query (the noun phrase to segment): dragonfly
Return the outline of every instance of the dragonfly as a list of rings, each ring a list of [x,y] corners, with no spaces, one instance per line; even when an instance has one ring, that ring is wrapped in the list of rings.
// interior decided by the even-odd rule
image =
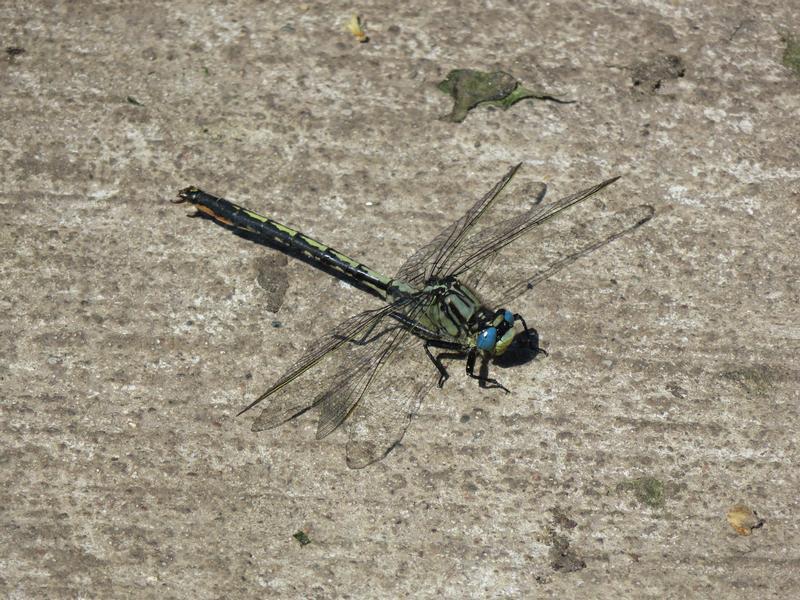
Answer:
[[[173,202],[193,204],[195,214],[212,220],[246,238],[283,250],[378,297],[383,304],[348,318],[310,344],[303,355],[239,415],[261,404],[263,408],[252,424],[253,432],[274,428],[313,409],[317,414],[316,439],[322,439],[345,423],[348,431],[346,458],[349,468],[362,468],[383,458],[401,441],[424,396],[437,385],[441,388],[450,376],[444,360],[465,359],[465,374],[485,388],[508,389],[488,373],[488,363],[499,362],[513,344],[539,353],[538,336],[521,315],[506,308],[510,302],[572,262],[647,222],[655,212],[649,204],[611,213],[591,209],[586,220],[546,231],[556,216],[596,195],[620,177],[614,177],[550,203],[543,203],[546,187],[542,184],[530,207],[488,225],[485,216],[523,163],[515,165],[467,211],[409,257],[392,278],[292,228],[195,187],[183,188]],[[539,257],[526,245],[521,263],[501,251],[533,230],[541,231],[535,247],[544,250]]]

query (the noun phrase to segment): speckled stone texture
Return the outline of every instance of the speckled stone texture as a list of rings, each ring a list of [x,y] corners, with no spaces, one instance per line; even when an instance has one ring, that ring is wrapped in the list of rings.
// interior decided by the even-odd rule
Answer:
[[[396,598],[400,597],[681,598],[789,598],[800,587],[798,438],[800,371],[800,76],[781,62],[788,38],[800,27],[797,2],[686,1],[310,3],[256,1],[20,2],[0,2],[0,276],[0,436],[0,595],[11,598]],[[537,329],[549,357],[498,372],[511,394],[479,389],[455,362],[447,386],[428,395],[402,443],[381,462],[361,471],[346,468],[342,433],[317,441],[308,415],[273,431],[251,433],[252,416],[233,416],[296,359],[319,332],[375,301],[295,260],[286,261],[168,203],[180,188],[193,184],[274,216],[390,274],[519,160],[525,163],[502,200],[511,207],[527,202],[526,189],[543,179],[552,199],[620,173],[623,177],[596,202],[611,209],[647,202],[657,209],[653,221],[555,275],[511,307]],[[434,87],[454,67],[501,71],[577,104],[524,100],[507,111],[474,108],[460,125],[441,121],[453,102]],[[727,523],[726,510],[738,503],[753,508],[765,524],[742,537]],[[365,19],[370,42],[360,45],[345,28],[354,9]],[[518,255],[537,242],[533,235],[513,248]]]

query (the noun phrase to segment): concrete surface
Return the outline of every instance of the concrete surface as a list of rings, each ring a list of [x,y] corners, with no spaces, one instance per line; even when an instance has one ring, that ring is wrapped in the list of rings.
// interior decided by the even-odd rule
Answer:
[[[796,2],[549,2],[282,3],[248,0],[221,2],[33,2],[0,4],[2,43],[0,62],[0,133],[2,461],[0,591],[9,598],[434,597],[667,598],[789,598],[800,586],[797,447],[800,358],[800,224],[800,76],[781,63],[787,37],[798,27]],[[236,411],[271,383],[316,334],[374,301],[295,260],[286,261],[168,203],[178,189],[192,183],[273,215],[389,273],[519,160],[525,162],[505,201],[524,202],[526,185],[547,180],[551,199],[617,173],[625,176],[601,198],[601,207],[651,203],[658,213],[648,225],[554,276],[514,305],[537,329],[550,356],[501,373],[512,395],[478,389],[455,365],[448,385],[428,395],[400,447],[367,470],[347,470],[341,433],[316,442],[311,417],[257,435]],[[451,102],[433,87],[452,68],[502,69],[578,104],[523,101],[505,112],[477,108],[460,125],[440,121]],[[765,524],[742,537],[725,521],[728,508],[740,502],[754,509]],[[344,28],[354,9],[365,18],[370,43],[360,45]],[[292,536],[300,530],[312,542],[303,546]]]

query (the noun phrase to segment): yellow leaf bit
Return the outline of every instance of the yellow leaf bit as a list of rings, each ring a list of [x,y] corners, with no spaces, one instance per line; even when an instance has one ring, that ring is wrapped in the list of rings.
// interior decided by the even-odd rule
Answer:
[[[734,530],[740,535],[746,536],[751,534],[752,530],[757,529],[763,526],[764,520],[759,518],[756,512],[749,507],[743,504],[738,504],[729,508],[726,515],[729,523]]]
[[[348,31],[361,43],[366,43],[369,39],[364,29],[365,25],[365,22],[359,15],[353,14],[347,25]]]

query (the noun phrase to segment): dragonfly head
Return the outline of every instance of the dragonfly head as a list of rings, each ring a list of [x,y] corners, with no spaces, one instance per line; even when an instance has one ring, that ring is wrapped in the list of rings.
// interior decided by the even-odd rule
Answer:
[[[506,309],[500,309],[495,314],[490,324],[479,332],[476,337],[476,346],[479,350],[483,351],[492,356],[498,356],[504,353],[508,348],[512,342],[516,334],[514,327],[514,315]]]

